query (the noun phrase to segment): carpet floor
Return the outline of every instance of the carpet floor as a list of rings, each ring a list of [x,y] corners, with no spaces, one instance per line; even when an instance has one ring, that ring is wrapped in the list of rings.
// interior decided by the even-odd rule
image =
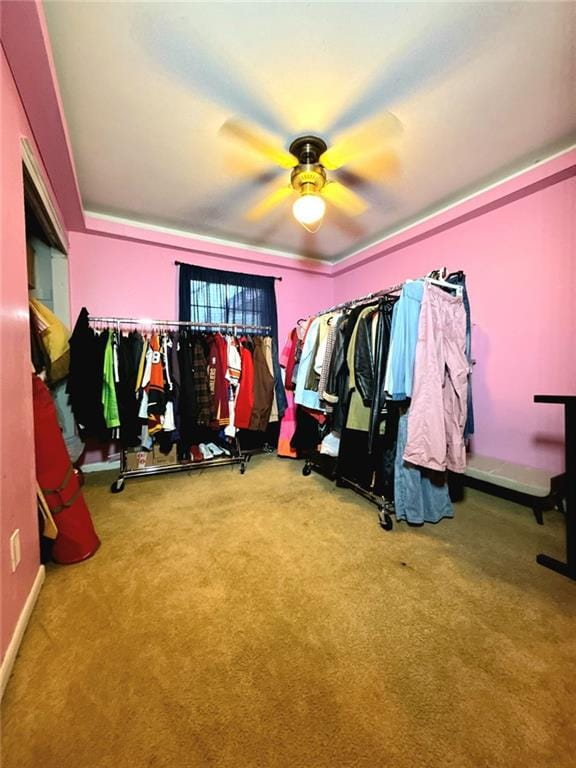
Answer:
[[[566,768],[576,766],[576,584],[534,564],[539,551],[562,557],[563,522],[559,512],[548,512],[541,528],[528,509],[470,490],[452,520],[416,529],[400,523],[389,533],[378,527],[375,506],[318,476],[302,477],[300,463],[262,455],[253,459],[243,477],[236,467],[129,481],[121,495],[109,494],[110,474],[90,475],[84,490],[103,545],[93,559],[73,567],[50,566],[3,701],[3,768],[380,768]]]

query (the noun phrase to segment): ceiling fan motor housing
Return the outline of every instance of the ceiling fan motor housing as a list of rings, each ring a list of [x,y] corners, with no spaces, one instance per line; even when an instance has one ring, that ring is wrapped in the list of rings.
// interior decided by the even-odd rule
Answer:
[[[302,194],[310,194],[319,193],[326,182],[326,173],[320,162],[320,157],[327,150],[327,145],[321,138],[313,136],[304,136],[296,139],[291,143],[289,150],[291,154],[298,158],[299,163],[293,170],[291,174],[291,184],[294,190]]]

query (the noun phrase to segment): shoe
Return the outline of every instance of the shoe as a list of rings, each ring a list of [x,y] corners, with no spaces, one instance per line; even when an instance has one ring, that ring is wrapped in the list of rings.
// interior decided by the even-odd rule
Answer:
[[[225,451],[219,446],[212,442],[206,444],[206,447],[210,450],[214,457],[219,457],[224,455]]]
[[[214,458],[214,455],[208,446],[209,445],[203,444],[205,443],[200,443],[198,447],[202,455],[202,459],[209,460]]]
[[[202,453],[197,445],[192,445],[190,448],[190,457],[193,462],[198,462],[203,461],[204,457]]]

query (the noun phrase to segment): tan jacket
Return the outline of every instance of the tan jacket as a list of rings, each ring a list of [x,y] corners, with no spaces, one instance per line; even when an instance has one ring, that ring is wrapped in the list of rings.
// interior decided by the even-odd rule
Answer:
[[[70,353],[69,342],[70,332],[57,316],[37,299],[31,298],[29,302],[33,320],[36,325],[40,339],[50,363],[47,378],[49,383],[54,384],[68,376],[70,361]]]

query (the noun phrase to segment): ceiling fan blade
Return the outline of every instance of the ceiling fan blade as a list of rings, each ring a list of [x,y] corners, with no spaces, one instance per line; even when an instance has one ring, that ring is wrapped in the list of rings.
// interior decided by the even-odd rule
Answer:
[[[153,58],[156,68],[180,82],[195,95],[200,95],[210,103],[217,103],[229,113],[244,115],[271,131],[283,132],[283,127],[265,99],[241,77],[242,67],[223,52],[217,50],[207,41],[203,41],[195,29],[193,21],[183,16],[180,3],[162,3],[162,13],[158,13],[153,4],[143,4],[141,12],[134,14],[132,33],[146,55]]]
[[[401,176],[401,167],[400,160],[397,153],[391,149],[379,153],[369,154],[351,161],[347,166],[345,170],[349,170],[368,181],[385,184],[394,182]]]
[[[402,123],[394,114],[387,112],[376,120],[372,120],[344,134],[321,156],[320,161],[327,170],[336,170],[366,156],[381,152],[384,144],[398,137],[403,132]]]
[[[502,31],[507,26],[514,23],[514,17],[505,4],[492,3],[488,6],[481,4],[465,4],[461,9],[454,3],[454,10],[449,13],[446,9],[426,4],[429,17],[424,28],[395,53],[394,57],[343,112],[330,127],[330,132],[338,132],[358,123],[382,110],[405,101],[426,87],[430,87],[469,63],[486,50],[496,30]]]
[[[271,211],[292,195],[293,191],[292,187],[288,185],[280,187],[268,194],[255,205],[246,212],[245,218],[250,221],[255,221],[260,219]]]
[[[236,118],[231,118],[224,123],[220,129],[221,133],[240,141],[244,144],[281,167],[287,169],[293,168],[298,162],[294,156],[280,146],[278,146],[261,133],[244,122]]]
[[[339,208],[350,215],[355,216],[362,214],[368,209],[368,204],[364,199],[344,185],[337,181],[329,181],[323,188],[322,193],[325,198]]]

